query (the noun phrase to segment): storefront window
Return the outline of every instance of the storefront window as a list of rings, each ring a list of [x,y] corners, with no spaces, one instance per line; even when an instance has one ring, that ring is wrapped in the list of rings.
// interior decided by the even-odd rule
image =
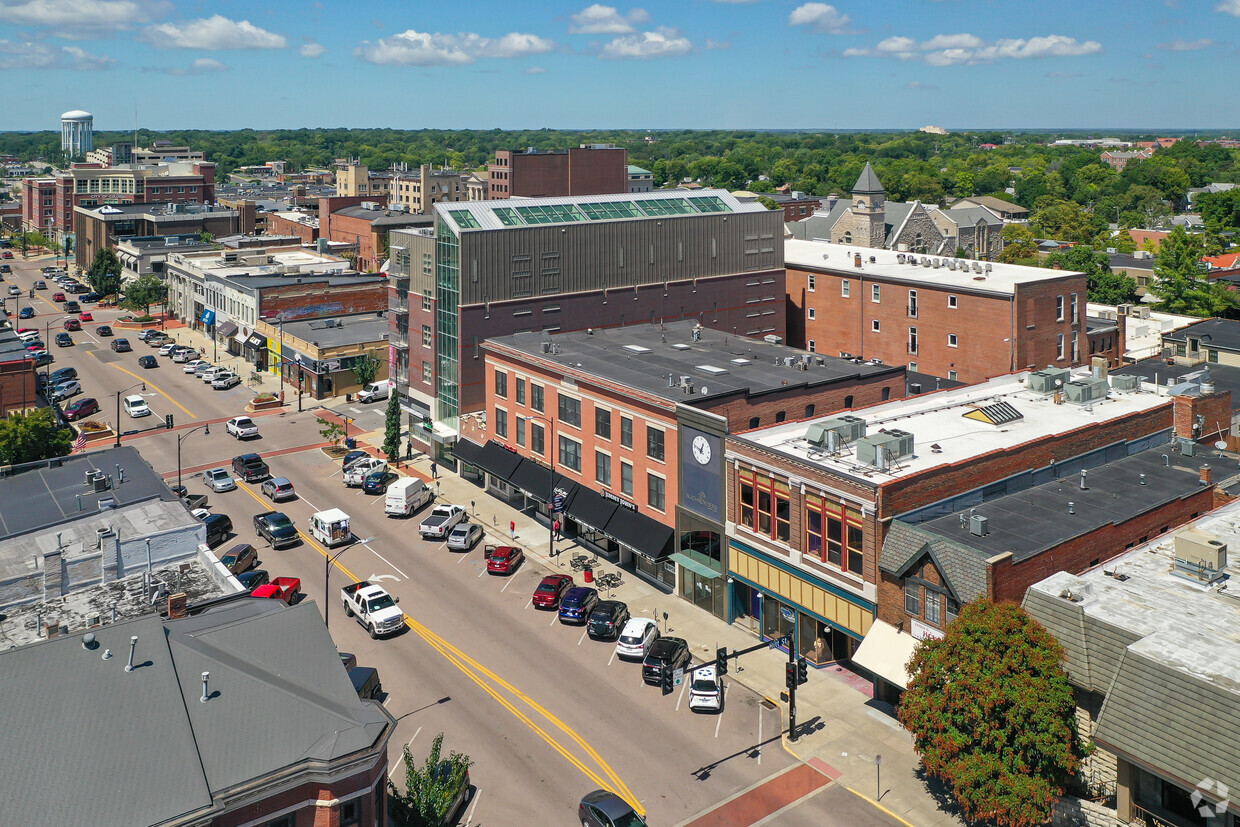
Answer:
[[[859,575],[863,573],[864,560],[863,543],[863,523],[861,511],[855,507],[830,500],[815,494],[806,493],[806,552],[813,554],[828,563]]]
[[[790,489],[786,482],[759,475],[754,470],[742,468],[738,471],[740,486],[740,497],[739,520],[740,524],[762,535],[785,542],[790,541]]]
[[[699,575],[682,567],[680,577],[680,595],[684,599],[722,619],[727,620],[727,592],[726,581],[721,577],[712,578]]]
[[[764,637],[775,638],[792,634],[795,625],[796,615],[796,610],[784,604],[777,598],[767,593],[763,599],[762,633]]]

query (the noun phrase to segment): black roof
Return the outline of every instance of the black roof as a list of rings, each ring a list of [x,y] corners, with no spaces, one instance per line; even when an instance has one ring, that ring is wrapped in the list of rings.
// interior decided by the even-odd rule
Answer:
[[[1240,352],[1240,320],[1211,318],[1165,334],[1163,337],[1165,341],[1187,342],[1189,338],[1201,339],[1205,348]]]
[[[1168,365],[1165,359],[1151,358],[1110,371],[1114,374],[1136,375],[1147,381],[1155,382],[1162,387],[1184,383],[1199,383],[1204,380],[1214,383],[1217,392],[1230,391],[1233,412],[1240,412],[1240,368],[1218,363],[1191,365]]]

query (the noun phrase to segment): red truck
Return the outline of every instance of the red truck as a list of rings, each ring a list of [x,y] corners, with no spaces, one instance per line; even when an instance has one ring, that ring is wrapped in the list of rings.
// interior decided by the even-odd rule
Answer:
[[[300,579],[292,577],[277,577],[268,583],[258,587],[252,591],[251,596],[261,598],[268,598],[279,599],[291,605],[300,594]]]

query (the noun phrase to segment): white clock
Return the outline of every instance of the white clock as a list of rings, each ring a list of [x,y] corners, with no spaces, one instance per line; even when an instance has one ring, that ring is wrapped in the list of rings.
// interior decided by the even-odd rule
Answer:
[[[703,436],[699,435],[694,438],[692,442],[691,449],[694,457],[700,464],[705,465],[710,462],[712,453],[710,445],[707,439]]]

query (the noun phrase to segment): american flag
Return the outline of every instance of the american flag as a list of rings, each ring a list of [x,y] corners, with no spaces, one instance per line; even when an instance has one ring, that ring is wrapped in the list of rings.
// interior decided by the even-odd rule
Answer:
[[[72,445],[71,452],[76,452],[85,448],[87,442],[84,431],[79,433]]]

